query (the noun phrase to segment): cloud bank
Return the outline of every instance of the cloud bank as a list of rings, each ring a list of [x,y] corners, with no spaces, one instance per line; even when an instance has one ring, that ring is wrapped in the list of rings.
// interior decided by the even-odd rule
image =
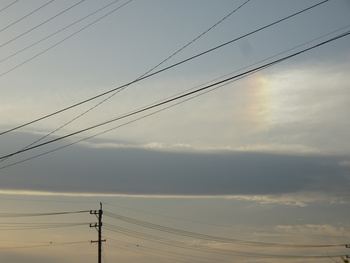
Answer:
[[[1,190],[17,190],[57,192],[142,195],[183,196],[252,196],[291,195],[299,193],[311,193],[335,199],[340,198],[349,199],[350,175],[350,168],[347,164],[349,160],[348,156],[307,154],[302,155],[273,153],[234,151],[208,152],[173,152],[134,147],[130,148],[89,148],[85,145],[74,146],[12,167],[1,169]]]

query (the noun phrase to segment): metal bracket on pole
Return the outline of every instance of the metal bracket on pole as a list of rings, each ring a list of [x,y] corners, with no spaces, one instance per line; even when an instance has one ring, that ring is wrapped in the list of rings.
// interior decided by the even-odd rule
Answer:
[[[102,207],[102,203],[100,203],[100,210],[90,210],[90,214],[95,214],[98,219],[98,223],[93,223],[88,226],[93,227],[98,231],[98,240],[96,241],[91,241],[91,243],[98,243],[98,263],[101,263],[102,261],[102,242],[106,242],[106,239],[102,240],[102,216],[103,212]]]

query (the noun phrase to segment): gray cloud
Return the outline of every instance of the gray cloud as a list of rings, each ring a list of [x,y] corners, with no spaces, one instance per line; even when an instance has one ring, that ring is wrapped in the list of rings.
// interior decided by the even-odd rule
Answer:
[[[1,170],[1,188],[15,190],[32,190],[60,192],[129,194],[138,195],[263,195],[284,194],[302,192],[323,192],[330,195],[347,195],[350,184],[350,166],[338,165],[350,159],[346,156],[308,155],[274,154],[250,152],[209,152],[205,153],[156,151],[148,149],[134,148],[90,148],[80,145],[75,146],[18,165]]]

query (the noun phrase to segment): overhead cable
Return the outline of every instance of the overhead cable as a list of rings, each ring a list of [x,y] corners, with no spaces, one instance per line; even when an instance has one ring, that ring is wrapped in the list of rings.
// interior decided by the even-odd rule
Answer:
[[[0,45],[0,48],[14,41],[23,36],[36,29],[50,21],[66,12],[84,2],[86,0],[82,0],[64,10],[52,17],[46,20],[32,28],[19,35],[4,43]]]
[[[217,82],[195,90],[158,103],[124,115],[83,129],[45,142],[40,144],[35,145],[22,150],[17,151],[0,157],[0,160],[6,158],[46,145],[55,142],[59,141],[64,139],[96,128],[117,121],[140,113],[169,103],[177,100],[185,98],[189,96],[209,89],[215,86],[220,85],[233,80],[253,73],[274,65],[283,61],[311,50],[318,47],[346,36],[350,34],[350,31],[349,31],[335,37],[322,42],[313,46],[292,54],[263,65],[244,72]]]
[[[65,211],[61,212],[45,213],[0,213],[0,218],[17,217],[29,217],[48,216],[62,215],[71,214],[88,213],[91,211],[89,210],[82,210],[78,211]]]
[[[148,74],[163,64],[177,54],[193,43],[221,23],[230,16],[250,1],[251,0],[247,0],[224,17],[217,22],[202,33],[185,45],[153,67],[138,78],[141,78]],[[39,142],[58,131],[70,124],[81,117],[85,115],[96,108],[110,99],[120,92],[122,90],[126,88],[127,88],[127,86],[122,89],[120,89],[116,91],[101,101],[96,104],[75,117],[57,128],[24,147],[21,150],[25,149]],[[1,159],[0,162],[5,161],[7,158],[3,159]],[[4,60],[0,61],[1,62]]]
[[[104,18],[121,8],[132,1],[133,0],[129,0],[129,1],[115,8],[106,14],[90,23],[79,30],[75,32],[49,48],[41,52],[35,56],[24,62],[25,63],[29,61],[33,58],[45,52],[61,43],[85,29],[89,27]],[[117,0],[113,2],[82,18],[72,24],[69,25],[43,39],[20,51],[0,61],[1,62],[15,55],[28,48],[33,46],[38,43],[71,26],[102,10],[119,1],[121,0]],[[68,122],[49,133],[43,136],[42,137],[23,148],[21,149],[25,149],[31,146],[47,137],[66,126],[77,119],[85,114],[89,111],[98,106],[98,105],[102,103],[102,102],[97,105],[84,112],[84,113],[79,115]],[[16,67],[5,73],[7,73],[18,67],[17,65]],[[4,161],[6,159],[2,159],[0,162]],[[23,66],[23,63],[19,64]]]
[[[103,236],[107,238],[109,242],[120,244],[126,246],[130,248],[134,247],[133,252],[138,252],[142,249],[143,250],[156,251],[155,255],[159,256],[159,254],[165,254],[176,255],[176,260],[180,259],[179,258],[179,257],[190,259],[193,263],[197,258],[197,262],[202,263],[204,258],[204,260],[208,260],[208,257],[203,257],[196,255],[192,255],[176,252],[175,251],[163,250],[158,247],[157,248],[147,247],[143,245],[136,245],[132,243],[118,240],[109,236]],[[229,262],[226,260],[221,260],[217,258],[215,258],[215,262]],[[111,246],[113,247],[113,245],[109,244],[105,244]],[[210,260],[214,261],[214,258]],[[115,232],[112,230],[111,230],[111,231]]]
[[[121,221],[152,229],[165,232],[183,236],[190,237],[212,241],[227,243],[233,243],[241,245],[259,246],[274,247],[279,247],[302,248],[315,248],[338,247],[343,247],[347,244],[335,244],[319,245],[297,244],[290,244],[272,243],[252,241],[248,241],[236,239],[221,237],[210,235],[197,233],[195,232],[182,230],[151,223],[144,221],[120,215],[106,211],[104,211],[104,215]]]
[[[67,107],[36,119],[28,122],[7,130],[0,133],[2,135],[29,125],[40,121],[58,114],[71,109],[108,94],[145,79],[153,76],[167,70],[180,65],[194,59],[230,44],[243,38],[258,32],[262,30],[277,24],[293,17],[309,10],[325,3],[330,0],[324,0],[324,1],[304,9],[293,14],[278,20],[265,26],[259,28],[241,36],[226,42],[222,44],[212,48],[193,56],[162,69],[154,72],[130,82],[97,95]]]
[[[302,258],[306,259],[317,258],[328,258],[330,255],[302,255],[298,254],[294,255],[269,254],[265,253],[258,253],[250,251],[246,251],[230,249],[221,248],[196,244],[196,243],[168,239],[147,234],[136,231],[123,228],[112,225],[107,223],[108,224],[104,224],[104,228],[107,230],[127,235],[161,244],[167,245],[193,250],[224,255],[239,256],[243,257],[276,258]],[[332,255],[332,257],[339,257],[345,255]]]
[[[90,243],[90,241],[75,241],[71,242],[47,242],[47,244],[40,245],[36,245],[20,246],[9,246],[5,247],[1,246],[0,249],[8,250],[9,249],[25,249],[32,248],[45,247],[58,246],[71,245],[75,244]]]
[[[60,41],[42,51],[28,59],[16,66],[0,74],[0,78],[1,77],[14,70],[25,64],[39,56],[55,47],[84,30],[92,25],[97,22],[114,12],[132,1],[134,0],[129,0],[129,1],[118,7],[114,9],[108,13],[90,23],[72,34],[66,37]]]
[[[24,16],[10,24],[5,27],[1,29],[0,28],[0,32],[1,32],[10,27],[14,25],[24,19],[36,12],[39,11],[39,10],[53,2],[55,0],[52,0],[48,2],[39,7],[33,11]]]
[[[95,14],[112,5],[121,0],[116,0],[112,2],[87,15],[72,23],[66,26],[43,38],[24,48],[4,58],[0,60],[0,62],[3,62],[11,58],[36,45],[42,42],[59,33],[76,24]],[[64,39],[67,40],[67,38]]]
[[[9,231],[18,230],[35,230],[42,229],[61,228],[69,227],[84,226],[89,226],[90,223],[0,223],[0,231],[6,231],[11,230]]]
[[[84,138],[75,141],[56,148],[24,159],[4,166],[0,167],[0,169],[4,169],[45,155],[68,147],[104,134],[122,127],[151,116],[170,108],[174,107],[178,105],[215,90],[227,85],[233,82],[249,76],[256,72],[251,72],[250,74],[244,75],[240,77],[224,83],[220,85],[204,91],[186,99],[166,107],[160,109],[137,118],[114,127]],[[327,34],[292,48],[269,57],[254,63],[235,71],[225,75],[219,78],[217,78],[211,81],[195,87],[187,91],[194,90],[197,88],[212,82],[223,78],[245,69],[247,69],[262,62],[267,61],[270,59],[278,56],[298,48],[332,34],[346,28],[350,26],[350,24],[339,29]],[[177,95],[184,94],[185,92],[166,98],[167,99],[176,97]],[[148,105],[150,106],[156,104],[158,102]],[[140,110],[145,108],[145,107],[138,109]],[[164,100],[158,101],[160,102]],[[5,158],[1,160],[5,160]]]
[[[173,57],[180,52],[193,43],[210,31],[221,23],[236,12],[250,1],[251,0],[246,0],[246,1],[232,11],[228,14],[213,25],[199,35],[182,47],[165,59],[152,68],[141,76],[140,78],[148,74],[160,66]]]
[[[14,1],[1,9],[0,8],[0,12],[1,12],[8,8],[20,0],[16,0]]]

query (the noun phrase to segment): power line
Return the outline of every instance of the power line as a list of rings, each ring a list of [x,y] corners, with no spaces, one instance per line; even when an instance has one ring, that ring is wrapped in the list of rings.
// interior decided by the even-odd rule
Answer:
[[[105,224],[105,229],[115,232],[134,237],[150,241],[164,245],[168,245],[174,247],[185,248],[185,249],[217,254],[226,255],[246,257],[263,258],[302,258],[306,259],[317,258],[328,258],[330,255],[285,255],[277,254],[257,253],[250,251],[235,250],[231,249],[219,248],[192,243],[164,238],[159,237],[119,227],[109,224]],[[332,257],[339,257],[345,255],[332,255]]]
[[[53,2],[55,0],[52,0],[48,2],[39,7],[33,11],[29,13],[21,18],[17,20],[12,23],[1,29],[0,28],[0,32],[1,32],[14,25],[24,19],[36,12],[39,11],[39,10]]]
[[[35,230],[42,229],[61,228],[70,227],[83,226],[87,226],[91,223],[5,223],[1,222],[0,225],[0,231],[5,231],[12,230],[10,231],[17,230]]]
[[[83,222],[68,222],[64,223],[56,222],[37,222],[33,223],[27,222],[0,222],[0,231],[5,231],[26,230],[30,230],[47,229],[68,227],[87,226],[91,226],[91,223]],[[92,210],[81,210],[77,211],[70,211],[47,213],[0,213],[0,218],[26,217],[48,216],[65,215],[69,214],[86,213],[92,214]],[[38,243],[34,244],[21,246],[1,246],[0,249],[22,249],[35,248],[67,245],[80,244],[89,242],[91,241],[81,241],[59,242],[29,242],[32,243]],[[19,241],[12,241],[6,240],[7,243],[17,242]],[[23,243],[27,243],[30,241],[20,241]]]
[[[123,245],[122,249],[124,250],[127,249],[132,251],[132,253],[140,253],[163,258],[172,259],[176,261],[177,262],[181,261],[184,262],[194,262],[203,263],[203,260],[210,260],[216,262],[222,262],[224,263],[231,262],[233,261],[228,259],[226,260],[215,258],[201,257],[203,256],[184,254],[186,253],[181,253],[174,251],[164,250],[157,247],[158,248],[147,247],[143,245],[133,247],[133,244],[116,240],[109,237],[108,240],[112,240],[112,242]],[[105,244],[108,246],[118,248],[122,248],[120,247],[121,246],[117,247],[114,245],[109,244]],[[173,256],[176,255],[176,257]]]
[[[82,0],[77,3],[71,6],[64,10],[52,17],[46,20],[34,27],[30,29],[8,41],[0,45],[0,48],[12,42],[34,30],[45,24],[50,21],[66,12],[80,4],[86,0]]]
[[[70,214],[88,213],[91,211],[89,210],[83,210],[79,211],[66,211],[62,212],[44,213],[0,213],[0,218],[19,217],[30,217],[47,216],[63,215]]]
[[[182,47],[162,61],[140,76],[139,78],[141,78],[160,66],[180,52],[200,38],[210,31],[225,20],[226,19],[233,14],[250,1],[251,0],[247,0],[228,14],[213,25],[199,35]],[[49,133],[41,137],[30,144],[22,148],[21,150],[25,149],[41,141],[51,135],[60,130],[81,117],[85,115],[105,102],[113,97],[121,91],[126,88],[127,88],[127,86],[115,92],[103,100],[88,109],[75,117],[69,121],[65,123]],[[0,162],[1,162],[7,159],[8,158],[0,160]]]
[[[324,1],[309,7],[278,20],[265,26],[259,28],[241,36],[226,42],[222,44],[212,48],[193,56],[162,69],[137,79],[121,86],[117,87],[105,92],[99,94],[90,98],[77,103],[57,111],[44,116],[23,124],[7,130],[0,133],[2,135],[24,127],[37,122],[53,116],[86,103],[93,100],[131,85],[135,83],[175,67],[206,54],[223,47],[236,41],[265,29],[269,27],[277,24],[293,17],[309,10],[325,3],[330,0],[324,0]]]
[[[2,169],[16,165],[36,158],[56,151],[76,144],[106,133],[119,128],[123,127],[127,125],[148,117],[165,110],[171,108],[202,95],[215,90],[231,83],[245,77],[249,76],[250,74],[254,74],[255,72],[251,73],[243,76],[221,85],[205,91],[194,96],[181,101],[161,109],[132,120],[112,128],[103,131],[93,135],[84,138],[65,145],[43,153],[24,159],[5,166],[0,167],[0,169]],[[271,58],[275,57],[283,53],[285,53],[291,50],[296,49],[294,48],[278,54],[266,59],[262,60],[251,65],[243,68],[244,69],[251,67],[252,65],[256,65]],[[232,73],[240,71],[241,70],[238,70],[224,76],[227,76],[232,74]],[[193,90],[203,85],[200,85],[196,87],[189,90]],[[223,77],[215,79],[216,80],[220,79]],[[154,105],[155,103],[151,104],[149,105]],[[208,82],[204,84],[211,83],[209,82]],[[173,95],[172,97],[168,97],[170,98],[174,97]],[[312,41],[307,42],[308,43]],[[179,93],[182,94],[184,93]]]
[[[110,204],[106,203],[107,204],[116,207],[129,210],[140,212],[146,214],[154,215],[162,217],[174,219],[184,221],[196,223],[198,224],[209,225],[215,226],[222,227],[226,228],[230,226],[221,225],[207,222],[206,222],[195,220],[186,219],[173,216],[169,216],[156,213],[154,213],[142,210],[130,208],[125,207],[117,205]],[[1,170],[1,166],[0,168]]]
[[[313,46],[287,56],[282,58],[247,71],[236,75],[206,86],[166,100],[130,113],[124,115],[89,127],[54,139],[50,140],[46,142],[29,147],[25,149],[14,152],[0,157],[0,160],[6,158],[46,145],[55,142],[59,141],[64,139],[96,128],[117,121],[149,110],[169,103],[177,100],[182,99],[195,94],[211,88],[215,86],[220,85],[225,83],[259,71],[291,58],[328,43],[346,36],[350,34],[350,31],[349,31],[335,37],[322,42]]]
[[[77,244],[88,243],[88,241],[75,241],[73,242],[48,242],[48,244],[38,245],[19,246],[5,247],[0,247],[0,249],[6,249],[4,250],[11,249],[20,249],[35,248],[44,247],[59,246],[70,245]]]
[[[31,157],[0,167],[0,169],[4,169],[24,162],[37,158],[56,151],[63,149],[76,144],[87,140],[93,138],[111,131],[117,129],[145,118],[160,112],[164,110],[175,106],[185,101],[182,101],[167,107],[148,114],[125,123],[112,128],[93,135],[68,144],[62,146]],[[185,100],[186,101],[191,99],[192,98]],[[3,158],[6,159],[7,157]]]
[[[174,234],[182,236],[191,237],[212,241],[227,243],[233,243],[241,245],[259,246],[274,247],[278,247],[301,248],[316,248],[337,247],[345,247],[347,244],[335,244],[317,245],[295,244],[289,244],[271,243],[251,241],[248,241],[236,239],[221,237],[210,235],[202,234],[190,231],[187,231],[155,224],[140,220],[105,211],[105,216],[113,218],[125,222],[144,227],[156,230]]]
[[[196,255],[192,255],[166,250],[160,249],[158,246],[157,248],[147,247],[143,245],[136,245],[132,243],[128,242],[122,241],[117,240],[108,236],[108,240],[114,243],[121,245],[123,245],[122,249],[125,250],[125,249],[132,250],[133,253],[136,253],[149,254],[153,256],[161,257],[170,258],[174,259],[175,258],[171,255],[176,255],[176,259],[175,260],[178,262],[180,258],[181,260],[187,262],[188,260],[192,260],[189,262],[197,262],[202,263],[204,258],[204,260],[211,260],[217,262],[231,262],[231,260],[224,260],[216,258],[215,259],[211,259],[207,257],[203,257]],[[114,245],[109,244],[105,244],[108,246],[117,248],[121,248],[120,246],[118,247]],[[147,251],[152,251],[150,252]]]
[[[250,1],[251,0],[246,0],[246,1],[232,11],[228,14],[213,25],[199,35],[182,47],[165,59],[152,68],[141,76],[142,77],[148,74],[160,66],[173,57],[180,52],[193,43],[210,31],[221,23],[236,12]]]
[[[19,54],[28,49],[44,41],[57,34],[74,25],[97,13],[110,6],[121,0],[116,0],[104,6],[93,12],[74,22],[64,27],[45,37],[26,47],[8,56],[1,60],[0,61],[1,62],[3,62],[15,56],[15,55]]]
[[[242,76],[220,85],[204,91],[186,99],[166,107],[145,115],[127,122],[112,128],[103,131],[95,134],[73,142],[51,150],[45,152],[13,163],[0,167],[0,169],[4,169],[24,162],[37,158],[56,151],[63,149],[76,144],[87,140],[101,135],[111,131],[122,127],[158,113],[167,109],[171,108],[202,95],[215,90],[229,84],[233,82],[249,76],[257,72],[258,71],[253,71],[248,74]],[[315,40],[320,39],[318,38],[307,42],[303,44],[293,48],[257,62],[241,69],[245,69],[258,64],[269,59],[277,56],[309,43]],[[138,110],[128,113],[129,114],[135,113],[137,111],[145,109],[146,107],[143,107]],[[346,26],[331,33],[336,32],[347,27],[349,26]],[[232,74],[232,73],[240,71],[240,70],[224,75],[227,76]],[[148,106],[147,107],[151,107],[157,103],[153,103]],[[125,115],[121,115],[123,116],[117,117],[121,119],[125,117]],[[197,88],[193,88],[189,90],[194,90]],[[167,98],[173,98],[178,95]],[[215,79],[217,80],[223,77]],[[3,157],[5,159],[9,157]],[[185,93],[179,93],[182,94],[187,94]],[[162,101],[158,102],[161,103]],[[0,161],[1,163],[1,156]]]
[[[28,59],[14,67],[0,74],[0,78],[1,77],[16,69],[34,59],[39,56],[43,54],[62,43],[72,37],[76,35],[87,28],[104,18],[132,1],[134,0],[129,0],[129,1],[118,7],[114,9],[108,13],[92,22],[85,26],[84,27],[58,42],[42,51]],[[84,1],[86,0],[82,0]]]
[[[74,33],[60,41],[54,45],[47,49],[46,49],[23,63],[22,62],[19,66],[24,64],[24,63],[28,62],[35,57],[42,54],[47,51],[75,35],[94,24],[104,18],[121,8],[132,1],[133,0],[129,0],[129,1],[123,4],[112,10],[106,14],[90,23]],[[23,148],[22,149],[22,150],[27,148],[37,143],[66,126],[87,113],[108,99],[108,98],[91,108],[64,124],[47,134]],[[65,29],[100,11],[119,1],[120,0],[117,0],[113,2],[84,17],[73,23],[56,32],[41,40],[26,48],[24,49],[26,49],[44,40]],[[0,61],[1,62],[12,56],[19,53],[20,51]],[[18,67],[17,65],[16,67],[5,73],[7,73]],[[6,159],[2,159],[0,162],[4,161]]]
[[[16,0],[14,1],[1,9],[0,8],[0,12],[1,12],[8,8],[20,0]]]

